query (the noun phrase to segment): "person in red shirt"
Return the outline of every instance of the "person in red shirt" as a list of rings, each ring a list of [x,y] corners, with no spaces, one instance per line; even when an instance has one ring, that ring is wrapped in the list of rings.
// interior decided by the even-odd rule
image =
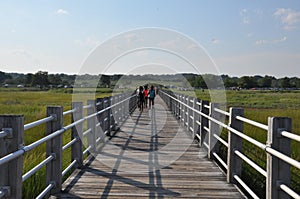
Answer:
[[[148,99],[148,93],[149,95],[148,87],[146,84],[144,87],[144,92],[143,90],[144,96],[145,109],[146,107],[147,109]]]

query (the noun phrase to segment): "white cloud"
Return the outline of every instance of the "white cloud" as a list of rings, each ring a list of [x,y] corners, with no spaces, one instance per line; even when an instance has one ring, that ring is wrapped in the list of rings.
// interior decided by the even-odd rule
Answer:
[[[210,41],[214,44],[219,44],[220,42],[220,40],[214,38]]]
[[[254,12],[256,16],[261,17],[262,17],[264,13],[263,12],[262,10],[258,8],[259,9],[255,9]]]
[[[242,22],[245,24],[249,24],[250,23],[250,19],[248,14],[248,10],[246,9],[242,9],[240,12],[240,14],[242,18]]]
[[[70,13],[66,10],[62,9],[58,9],[58,10],[54,12],[58,15],[69,15]]]
[[[246,36],[249,37],[251,37],[255,34],[253,32],[249,32]]]
[[[75,40],[75,43],[81,46],[91,46],[93,47],[100,44],[100,41],[92,37],[88,37],[82,40]]]
[[[276,44],[284,42],[288,39],[287,38],[286,36],[282,37],[281,39],[269,40],[259,40],[254,43],[257,45],[272,44]]]
[[[286,30],[291,30],[297,28],[297,24],[299,24],[300,22],[300,12],[298,12],[289,8],[288,9],[282,8],[278,8],[274,14],[273,14],[275,18],[279,18],[282,24],[283,24],[283,28]]]
[[[139,42],[140,39],[139,39],[138,35],[133,33],[128,33],[130,34],[127,34],[124,36],[127,42],[130,43]]]

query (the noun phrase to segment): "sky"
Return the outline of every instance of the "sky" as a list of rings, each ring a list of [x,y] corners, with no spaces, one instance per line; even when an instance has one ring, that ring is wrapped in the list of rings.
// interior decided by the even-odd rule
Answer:
[[[271,75],[277,77],[289,77],[300,76],[300,1],[285,1],[238,1],[230,0],[226,1],[170,0],[155,0],[147,1],[139,0],[65,1],[48,0],[42,1],[0,1],[0,71],[8,72],[33,73],[42,70],[51,73],[57,73],[78,74],[82,69],[93,52],[111,40],[116,41],[115,37],[128,31],[150,27],[154,27],[178,33],[191,39],[191,43],[197,43],[212,61],[216,69],[212,71],[203,68],[202,73],[212,73],[227,74],[231,76],[254,75]],[[173,57],[167,52],[154,52],[148,49],[148,53],[137,52],[123,56],[115,66],[110,69],[108,73],[130,73],[133,68],[137,68],[136,73],[165,73],[169,71],[182,72],[192,72],[183,64],[177,68],[172,66],[181,61]],[[171,41],[166,36],[154,35],[165,40],[165,44]],[[172,38],[172,46],[181,46],[175,42],[178,35]],[[106,49],[111,52],[115,49],[107,44]],[[159,66],[166,66],[167,70],[158,70]],[[149,38],[140,33],[139,36],[145,40]],[[98,59],[103,59],[102,54],[97,53]],[[167,59],[174,60],[169,62],[161,62]],[[124,39],[129,37],[122,37],[117,40]],[[141,45],[149,44],[145,41]],[[155,66],[149,67],[153,62]],[[132,68],[128,67],[131,63]]]

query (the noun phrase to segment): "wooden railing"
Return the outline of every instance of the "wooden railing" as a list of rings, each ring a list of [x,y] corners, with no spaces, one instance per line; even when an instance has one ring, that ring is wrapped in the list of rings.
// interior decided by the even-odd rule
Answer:
[[[114,128],[121,123],[126,120],[127,116],[135,109],[137,98],[135,94],[127,93],[105,98],[99,98],[96,100],[88,100],[87,105],[83,106],[83,102],[73,102],[71,110],[63,112],[63,107],[59,106],[53,106],[47,107],[47,117],[37,121],[24,125],[24,120],[23,115],[0,115],[0,198],[22,198],[22,183],[42,168],[46,166],[46,184],[45,189],[35,198],[43,198],[60,192],[62,185],[62,179],[71,169],[80,168],[83,164],[83,158],[85,154],[92,153],[97,150],[97,146],[104,140],[105,135],[109,135]],[[23,164],[24,154],[34,149],[44,143],[46,143],[46,158],[26,173],[23,175]],[[46,123],[46,135],[42,138],[28,145],[24,145],[24,131],[38,126]],[[62,171],[62,152],[71,146],[71,163]],[[63,134],[71,129],[71,141],[63,146]],[[63,117],[72,113],[72,123],[63,127]],[[85,123],[87,123],[87,128],[83,128]],[[86,146],[83,146],[84,140],[86,140]]]
[[[206,101],[180,94],[176,94],[169,91],[160,91],[159,94],[167,104],[169,108],[192,136],[199,141],[200,146],[207,148],[207,154],[209,158],[214,159],[227,171],[227,182],[234,183],[241,187],[253,198],[259,198],[255,192],[241,179],[242,169],[242,160],[249,165],[266,178],[266,199],[300,198],[298,194],[290,188],[291,176],[291,165],[300,170],[300,162],[290,157],[291,155],[291,139],[300,142],[300,136],[295,134],[291,133],[292,122],[290,118],[282,117],[268,117],[268,126],[244,117],[244,110],[241,108],[229,108],[229,112],[220,109],[217,103],[210,103]],[[266,153],[267,158],[266,163],[266,170],[262,168],[242,152],[242,140],[250,142]],[[247,135],[243,131],[243,124],[245,123],[267,131],[267,144],[262,143]],[[217,145],[221,144],[227,147],[227,162],[220,157]],[[220,137],[222,128],[228,129],[228,142]]]

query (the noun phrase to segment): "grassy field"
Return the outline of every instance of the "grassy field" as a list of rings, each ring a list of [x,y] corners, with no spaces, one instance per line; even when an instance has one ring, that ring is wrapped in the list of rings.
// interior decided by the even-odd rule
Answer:
[[[246,117],[262,123],[267,124],[267,120],[268,116],[284,116],[291,117],[293,121],[293,132],[299,134],[300,132],[300,91],[289,92],[253,91],[227,91],[227,106],[244,107]],[[60,89],[47,91],[25,90],[16,89],[8,90],[0,87],[0,114],[23,114],[25,124],[42,118],[46,116],[46,107],[50,105],[59,105],[64,107],[64,110],[70,110],[72,99],[72,89]],[[24,198],[34,198],[45,186],[45,168],[37,173],[25,182],[23,188]],[[264,186],[265,182],[263,177],[248,166],[243,164],[245,169],[243,173],[243,179],[249,182],[262,198],[264,198]],[[31,151],[25,155],[24,164],[24,172],[28,171],[45,158],[45,144]],[[256,161],[262,168],[266,168],[266,161],[265,153],[249,143],[243,142],[243,152]],[[39,139],[44,136],[45,126],[42,125],[31,130],[25,131],[25,144],[27,145]],[[244,129],[246,134],[257,139],[265,144],[267,135],[265,131],[246,125]],[[300,178],[300,172],[292,167],[292,187],[300,193],[300,187],[296,185],[296,181],[299,186]],[[300,144],[292,142],[292,157],[300,161]],[[206,100],[210,99],[208,91],[196,90],[197,97]],[[110,94],[111,89],[97,89],[96,97],[104,97]],[[64,161],[64,169],[70,162],[70,151],[66,150],[63,155]],[[64,133],[64,144],[70,140],[70,131]],[[70,116],[66,116],[64,120],[65,125],[70,123]],[[222,136],[226,139],[226,131]],[[255,182],[250,182],[250,179],[255,179]],[[81,92],[88,92],[86,89]]]
[[[227,107],[243,107],[244,109],[245,117],[264,124],[268,124],[268,117],[273,116],[291,117],[292,121],[292,132],[296,134],[300,135],[300,91],[283,91],[279,92],[271,91],[255,91],[245,90],[243,91],[226,91],[227,101]],[[261,198],[265,198],[265,177],[260,174],[246,164],[243,164],[243,168],[242,178]],[[243,141],[243,153],[253,160],[263,168],[266,169],[266,156],[265,152],[250,143],[246,141]],[[266,143],[267,139],[267,132],[250,125],[244,124],[244,133],[254,138],[263,143]],[[292,166],[291,173],[292,179],[291,183],[294,190],[300,193],[300,189],[299,185],[300,181],[300,171]],[[300,161],[300,143],[293,141],[292,144],[292,157],[299,161]],[[204,92],[197,90],[196,94],[199,99],[210,100],[209,93],[205,90]],[[221,150],[224,160],[226,159],[227,148],[221,146]],[[223,130],[222,137],[227,141],[227,132]]]
[[[0,114],[24,114],[24,123],[26,124],[39,119],[46,117],[46,110],[47,106],[56,105],[63,106],[64,111],[71,109],[72,95],[69,91],[69,89],[65,89],[46,91],[23,91],[19,89],[0,89]],[[23,183],[23,198],[35,198],[45,187],[45,167],[38,172]],[[24,173],[28,171],[43,160],[46,156],[45,149],[45,144],[43,144],[25,154],[24,161]],[[24,132],[24,138],[25,146],[43,137],[45,130],[45,125],[41,125],[39,126]],[[71,161],[70,152],[70,148],[63,152],[63,168],[66,168]],[[103,93],[101,89],[99,89],[95,97],[105,97],[111,94],[111,90],[103,89]],[[71,140],[70,131],[66,131],[63,136],[64,145]],[[64,117],[64,125],[70,124],[71,120],[70,115]]]

